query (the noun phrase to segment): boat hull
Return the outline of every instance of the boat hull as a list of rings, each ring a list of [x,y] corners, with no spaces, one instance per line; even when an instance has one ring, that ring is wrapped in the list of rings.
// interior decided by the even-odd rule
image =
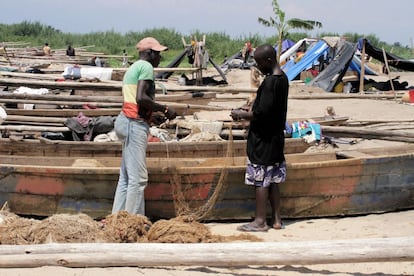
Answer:
[[[353,215],[384,212],[414,208],[414,148],[409,151],[401,151],[392,155],[380,155],[363,158],[337,159],[335,153],[315,154],[293,154],[287,156],[288,166],[288,176],[286,182],[280,185],[281,191],[281,213],[283,218],[297,218]],[[58,213],[85,213],[96,218],[110,214],[119,171],[119,158],[72,159],[68,158],[44,158],[13,156],[3,156],[0,168],[0,204],[7,202],[12,212],[27,215],[47,216]],[[255,207],[254,188],[244,185],[245,157],[236,158],[194,158],[182,159],[148,158],[149,183],[145,191],[146,203],[146,215],[152,219],[176,217],[174,202],[182,191],[183,201],[193,212],[214,195],[218,184],[222,184],[218,199],[213,203],[213,208],[202,219],[207,220],[249,219],[253,217]]]
[[[121,142],[100,142],[78,141],[62,141],[43,139],[44,140],[31,139],[13,140],[5,138],[0,138],[0,155],[49,156],[76,157],[118,157],[122,156]],[[147,148],[147,157],[219,157],[227,155],[229,145],[233,150],[229,153],[235,156],[246,156],[246,140],[234,140],[231,143],[225,140],[223,141],[176,142],[171,142],[167,143],[159,142],[149,142]],[[302,139],[294,138],[287,138],[285,141],[285,150],[286,154],[303,152],[311,146]]]

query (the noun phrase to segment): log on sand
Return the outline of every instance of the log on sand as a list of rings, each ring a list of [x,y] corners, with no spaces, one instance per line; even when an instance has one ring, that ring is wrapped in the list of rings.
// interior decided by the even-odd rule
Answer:
[[[0,250],[0,268],[22,268],[46,266],[85,267],[94,267],[133,266],[146,267],[169,266],[192,266],[196,265],[229,267],[253,265],[303,265],[337,263],[385,262],[396,261],[414,261],[414,237],[398,237],[394,238],[383,238],[289,242],[209,243],[185,244],[159,243],[136,243],[122,244],[105,243],[20,245],[1,245]],[[278,250],[268,250],[274,247]]]

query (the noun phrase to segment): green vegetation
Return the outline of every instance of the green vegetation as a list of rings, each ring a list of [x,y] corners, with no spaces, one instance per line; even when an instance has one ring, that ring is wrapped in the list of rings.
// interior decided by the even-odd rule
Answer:
[[[276,44],[277,39],[277,35],[270,37],[264,37],[257,34],[246,34],[245,36],[234,38],[224,33],[202,33],[200,30],[190,34],[182,34],[173,29],[160,28],[158,29],[150,29],[140,32],[130,32],[123,34],[112,31],[100,32],[94,32],[86,34],[65,33],[50,26],[44,25],[38,22],[32,22],[24,21],[17,24],[0,24],[0,42],[25,42],[32,46],[41,48],[44,43],[48,42],[53,49],[65,49],[69,43],[74,47],[91,46],[88,50],[91,51],[114,55],[122,55],[122,50],[125,49],[129,55],[134,56],[133,61],[138,57],[135,48],[136,42],[147,36],[152,36],[156,38],[163,44],[169,46],[169,51],[163,53],[163,58],[160,66],[164,66],[174,59],[177,55],[183,51],[182,37],[189,42],[191,34],[201,40],[203,34],[206,34],[206,44],[209,54],[216,63],[220,64],[223,60],[225,56],[230,56],[240,51],[246,41],[250,41],[253,47],[265,43]],[[392,45],[383,42],[374,34],[364,35],[375,46],[386,50],[404,58],[413,58],[413,50],[408,46],[403,46],[397,42]],[[350,42],[355,42],[364,34],[352,33],[339,34],[329,33],[320,33],[317,37],[330,36],[345,36]],[[306,33],[286,33],[285,37],[295,41],[310,36]],[[118,59],[109,60],[110,66],[120,66],[120,60]],[[187,66],[183,61],[183,66]]]
[[[289,31],[292,29],[299,29],[312,30],[316,27],[322,27],[322,23],[318,21],[306,20],[297,18],[293,18],[285,21],[285,12],[281,10],[277,1],[278,0],[273,0],[272,5],[274,14],[274,18],[270,17],[269,20],[259,17],[258,22],[265,26],[275,28],[277,31],[277,41],[278,49],[277,54],[277,59],[279,62],[282,47],[282,43],[289,35]]]

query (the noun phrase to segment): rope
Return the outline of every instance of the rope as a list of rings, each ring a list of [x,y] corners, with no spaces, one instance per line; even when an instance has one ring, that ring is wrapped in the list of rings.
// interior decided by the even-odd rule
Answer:
[[[159,82],[156,82],[156,86],[157,84],[162,90],[162,94],[165,94],[163,95],[167,94],[167,89],[165,85]]]

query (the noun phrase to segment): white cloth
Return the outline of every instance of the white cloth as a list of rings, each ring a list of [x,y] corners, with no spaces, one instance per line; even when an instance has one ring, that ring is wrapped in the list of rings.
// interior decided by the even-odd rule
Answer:
[[[18,94],[38,95],[42,95],[50,93],[48,92],[50,91],[46,88],[44,88],[34,89],[22,86],[13,91],[13,93]]]

